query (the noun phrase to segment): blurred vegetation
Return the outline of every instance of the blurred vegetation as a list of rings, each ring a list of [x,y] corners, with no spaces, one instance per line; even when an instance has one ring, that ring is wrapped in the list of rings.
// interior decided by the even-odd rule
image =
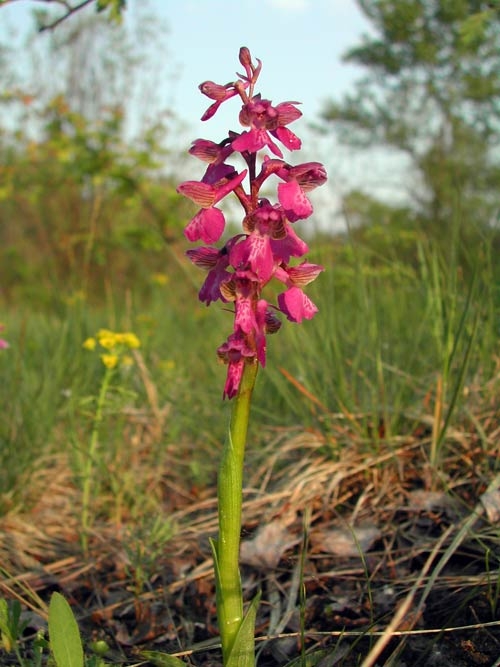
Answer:
[[[10,120],[0,130],[0,277],[3,298],[10,304],[25,299],[43,308],[77,294],[100,300],[110,288],[124,290],[134,285],[147,284],[151,273],[165,270],[166,258],[175,263],[180,255],[176,245],[191,207],[176,194],[172,164],[178,163],[178,156],[170,154],[166,147],[170,129],[166,110],[138,119],[139,127],[134,136],[130,129],[130,109],[141,68],[148,65],[148,53],[129,43],[132,38],[122,27],[92,16],[60,26],[42,56],[34,50],[38,69],[18,82],[15,77],[16,56],[5,45],[2,51],[5,60],[3,104]],[[152,41],[151,19],[143,16],[139,34]],[[58,72],[48,85],[37,78],[45,72]],[[153,93],[148,97],[152,111],[157,105]]]
[[[38,30],[42,32],[45,30],[52,30],[77,13],[91,5],[97,13],[104,13],[113,21],[120,22],[122,18],[122,13],[126,7],[126,0],[76,0],[71,3],[66,0],[48,0],[54,5],[57,7],[56,13],[46,10],[41,3],[46,3],[47,0],[33,0],[39,2],[41,6],[34,11],[34,16],[36,20]],[[14,0],[0,0],[0,7],[8,4]]]
[[[333,131],[344,142],[362,149],[382,147],[391,155],[404,157],[410,168],[400,180],[409,211],[392,210],[386,206],[383,212],[366,195],[366,191],[351,194],[348,205],[359,224],[371,224],[373,216],[398,217],[404,224],[410,221],[434,238],[440,237],[445,243],[459,220],[465,243],[472,228],[480,229],[499,224],[500,217],[500,165],[498,149],[500,142],[500,33],[499,29],[500,3],[480,0],[358,0],[358,6],[370,24],[371,32],[345,54],[345,62],[359,66],[366,73],[342,100],[329,102],[322,113],[329,132]]]
[[[161,173],[162,162],[169,158],[162,144],[163,127],[151,126],[137,142],[127,142],[123,136],[123,115],[120,108],[107,109],[98,121],[90,121],[72,110],[63,96],[57,96],[41,111],[42,131],[39,140],[31,139],[18,132],[10,143],[4,138],[1,155],[0,226],[0,278],[5,298],[11,303],[26,298],[40,305],[77,292],[95,296],[104,293],[107,280],[120,290],[147,281],[152,272],[165,269],[166,244],[172,246],[170,255],[175,254],[174,243],[179,237],[188,209],[175,192],[175,183]]]
[[[10,349],[0,351],[2,419],[0,423],[0,512],[26,501],[26,480],[51,452],[78,452],[89,435],[88,401],[100,383],[102,365],[82,350],[82,342],[103,326],[138,334],[145,370],[131,370],[125,410],[109,415],[103,430],[106,446],[96,488],[112,489],[143,433],[161,409],[167,415],[148,442],[147,459],[155,469],[173,471],[169,445],[175,445],[184,484],[205,484],[214,481],[216,451],[226,435],[227,407],[221,400],[225,369],[216,364],[215,349],[228,334],[232,319],[224,308],[206,308],[195,299],[204,275],[185,259],[182,231],[193,209],[174,192],[181,160],[169,147],[169,113],[143,118],[136,133],[130,133],[126,90],[134,90],[143,55],[121,46],[133,57],[125,68],[121,50],[105,44],[121,44],[121,25],[96,26],[100,16],[59,26],[52,59],[39,59],[38,84],[17,81],[8,46],[1,47],[4,120],[0,129],[0,311]],[[310,240],[311,258],[327,269],[309,291],[321,310],[317,318],[298,327],[287,323],[269,342],[268,366],[259,374],[251,436],[257,450],[266,426],[328,429],[332,419],[341,418],[356,426],[368,448],[378,447],[377,424],[382,423],[387,436],[410,432],[418,418],[431,412],[438,385],[444,410],[441,431],[434,434],[434,464],[448,425],[476,410],[469,397],[493,406],[498,395],[500,300],[499,231],[493,214],[498,210],[496,126],[484,111],[488,96],[481,94],[470,108],[485,115],[485,126],[474,124],[446,98],[418,123],[413,112],[428,108],[403,107],[403,93],[416,104],[421,97],[413,88],[421,60],[416,60],[422,24],[438,50],[422,68],[430,73],[444,54],[460,53],[442,69],[474,72],[471,39],[490,49],[490,14],[471,26],[464,3],[361,2],[388,41],[352,50],[351,59],[375,65],[374,84],[391,84],[390,106],[374,107],[371,95],[329,109],[329,120],[362,130],[366,140],[413,151],[415,169],[419,168],[420,199],[395,207],[366,192],[362,184],[343,201],[350,229],[336,237],[326,234]],[[143,501],[145,492],[130,467],[130,513]],[[60,74],[57,85],[44,86],[41,66],[57,67]],[[429,90],[447,89],[443,75],[428,77]],[[85,87],[74,77],[88,56]],[[489,68],[488,86],[496,86],[498,71]],[[343,443],[332,443],[331,455],[336,457]]]

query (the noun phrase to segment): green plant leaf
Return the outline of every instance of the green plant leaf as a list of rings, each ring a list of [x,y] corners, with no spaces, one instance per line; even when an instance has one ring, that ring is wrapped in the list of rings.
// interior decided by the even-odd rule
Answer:
[[[220,588],[220,583],[221,579],[220,572],[217,548],[218,550],[218,542],[216,539],[210,538],[209,541],[213,557],[214,565],[214,571],[216,587],[216,605],[218,609],[222,602]]]
[[[255,667],[255,623],[257,610],[260,600],[261,594],[259,593],[252,601],[242,622],[235,639],[233,647],[226,663],[225,667]]]
[[[13,647],[12,635],[9,620],[9,611],[7,602],[4,598],[0,598],[0,646],[4,645],[3,646],[7,653],[11,651]]]
[[[339,658],[336,650],[329,650],[325,649],[323,650],[319,650],[305,656],[300,656],[287,663],[285,667],[330,667],[337,663]]]
[[[7,601],[6,599],[0,597],[0,645],[8,652],[15,650],[15,647],[24,630],[27,625],[27,621],[21,622],[21,606],[18,600]]]
[[[150,662],[156,667],[185,667],[186,663],[180,659],[165,653],[157,651],[141,651],[141,657],[143,657]]]
[[[50,599],[48,624],[51,652],[58,667],[83,667],[84,663],[83,649],[80,634],[76,620],[70,606],[64,597],[55,591]]]

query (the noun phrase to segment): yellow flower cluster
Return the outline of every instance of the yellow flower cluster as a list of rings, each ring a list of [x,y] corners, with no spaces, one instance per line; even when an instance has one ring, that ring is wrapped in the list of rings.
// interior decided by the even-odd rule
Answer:
[[[115,368],[120,363],[126,366],[130,366],[133,362],[132,356],[126,354],[127,350],[136,349],[140,347],[140,342],[138,338],[134,333],[128,332],[116,332],[106,329],[100,329],[94,337],[87,338],[83,343],[83,347],[90,351],[96,350],[97,344],[107,352],[100,354],[102,362],[106,368],[111,369]]]

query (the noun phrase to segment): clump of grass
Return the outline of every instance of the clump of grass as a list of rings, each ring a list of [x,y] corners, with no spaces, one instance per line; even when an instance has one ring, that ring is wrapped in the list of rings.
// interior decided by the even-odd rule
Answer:
[[[482,374],[489,379],[494,371],[492,361],[498,352],[498,341],[494,334],[500,298],[496,287],[498,280],[492,265],[484,266],[481,259],[488,251],[486,240],[476,247],[478,271],[462,270],[457,261],[451,264],[439,244],[423,243],[414,237],[414,262],[397,260],[397,251],[381,257],[368,245],[325,247],[315,259],[331,268],[312,288],[312,295],[322,315],[306,325],[307,331],[288,328],[269,352],[273,361],[265,379],[273,389],[266,394],[259,407],[270,420],[277,422],[286,414],[285,422],[294,414],[297,422],[326,427],[331,415],[342,414],[345,419],[356,423],[364,434],[376,443],[381,432],[388,436],[407,432],[415,426],[415,417],[430,413],[436,425],[430,458],[432,467],[438,467],[441,443],[454,414],[459,415],[465,403],[467,387]],[[393,238],[396,249],[399,239]]]

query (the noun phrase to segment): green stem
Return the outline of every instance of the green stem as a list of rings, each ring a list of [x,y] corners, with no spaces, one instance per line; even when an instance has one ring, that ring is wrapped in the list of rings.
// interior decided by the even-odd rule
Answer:
[[[114,369],[110,368],[106,368],[103,380],[100,388],[95,416],[94,415],[93,425],[89,447],[86,458],[83,474],[82,507],[81,521],[82,531],[82,548],[86,554],[88,550],[88,539],[90,504],[90,499],[92,483],[92,473],[95,461],[100,427],[103,417],[103,413],[107,394]]]
[[[258,366],[257,362],[245,365],[238,394],[234,401],[228,438],[225,445],[219,470],[218,491],[219,534],[216,546],[217,566],[216,574],[217,594],[217,609],[223,654],[223,662],[226,664],[243,618],[243,603],[239,564],[243,475],[244,458],[252,393],[255,383]]]

